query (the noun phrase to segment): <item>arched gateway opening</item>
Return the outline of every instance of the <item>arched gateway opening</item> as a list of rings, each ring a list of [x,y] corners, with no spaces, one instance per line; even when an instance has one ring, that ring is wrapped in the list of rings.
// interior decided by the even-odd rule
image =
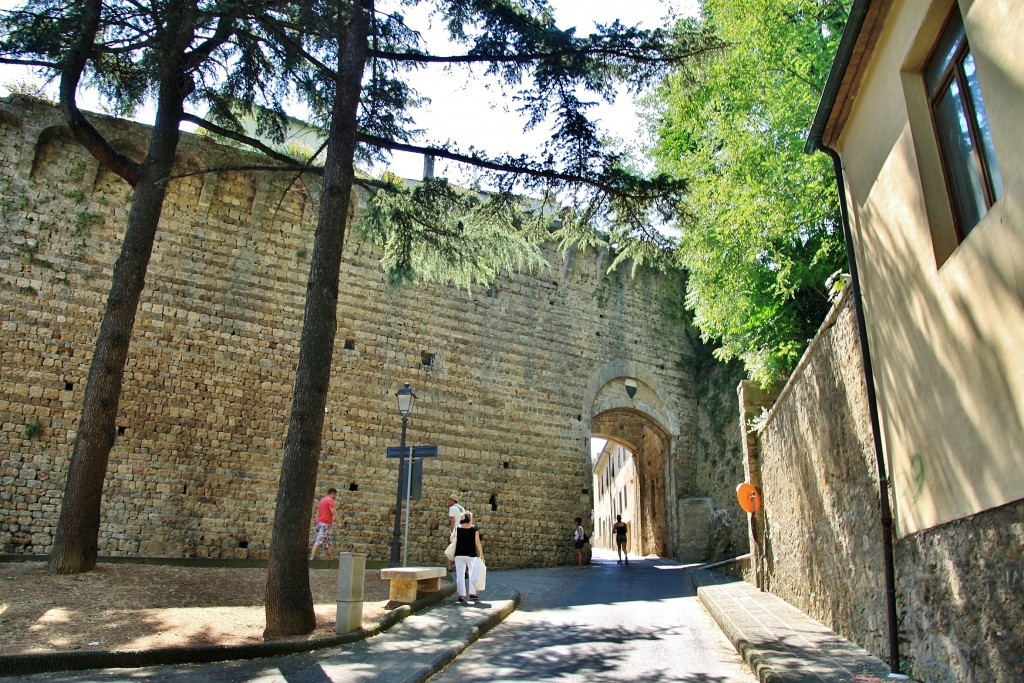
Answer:
[[[591,378],[585,403],[592,438],[606,439],[609,444],[621,445],[631,456],[635,485],[627,485],[620,481],[611,498],[607,495],[612,476],[605,482],[595,481],[595,525],[600,524],[596,537],[602,547],[611,547],[609,530],[602,527],[613,521],[615,514],[621,513],[630,530],[629,548],[632,554],[674,556],[678,549],[673,546],[676,535],[673,504],[675,497],[672,453],[679,434],[674,411],[670,410],[654,374],[641,364],[622,360],[600,369]],[[621,463],[609,461],[617,469]]]
[[[608,458],[608,466],[594,475],[603,481],[595,482],[595,524],[602,525],[595,537],[611,549],[610,524],[620,514],[630,530],[629,550],[635,555],[671,555],[673,550],[669,547],[668,508],[666,501],[666,466],[671,441],[666,431],[649,416],[639,411],[627,409],[611,409],[594,416],[591,424],[594,438],[607,439],[606,454]],[[621,474],[624,469],[631,481],[621,482]],[[632,462],[622,462],[622,454]],[[615,490],[609,490],[616,485],[616,479],[620,480]]]

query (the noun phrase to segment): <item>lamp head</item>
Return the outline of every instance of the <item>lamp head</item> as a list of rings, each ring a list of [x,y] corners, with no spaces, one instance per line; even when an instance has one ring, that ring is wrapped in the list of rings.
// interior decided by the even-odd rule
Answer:
[[[635,395],[637,391],[638,386],[636,380],[631,378],[625,378],[624,383],[627,395],[632,399]]]
[[[411,389],[410,385],[407,381],[396,393],[399,412],[403,415],[407,415],[412,411],[415,395]]]

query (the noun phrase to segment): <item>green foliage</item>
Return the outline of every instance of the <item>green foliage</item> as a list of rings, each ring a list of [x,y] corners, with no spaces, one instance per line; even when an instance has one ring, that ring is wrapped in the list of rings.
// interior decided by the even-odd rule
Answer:
[[[677,257],[690,274],[687,301],[704,338],[720,344],[715,354],[721,359],[741,358],[752,378],[766,385],[785,377],[794,366],[829,308],[826,279],[845,264],[832,169],[824,155],[808,156],[801,149],[848,12],[848,0],[704,0],[704,17],[729,47],[666,79],[649,105],[650,120],[658,139],[654,152],[660,169],[689,181],[689,195],[679,208],[681,235]]]
[[[533,155],[510,153],[488,155],[476,149],[460,149],[457,142],[433,143],[428,152],[442,158],[476,167],[482,185],[499,194],[517,193],[549,202],[553,196],[577,209],[577,217],[566,225],[560,237],[567,245],[592,239],[594,226],[651,236],[650,216],[670,212],[685,184],[667,175],[647,177],[630,167],[626,156],[612,146],[588,114],[596,99],[613,101],[623,87],[634,92],[663,77],[671,67],[718,46],[718,41],[708,31],[692,22],[667,30],[645,31],[615,23],[589,35],[577,35],[574,29],[564,30],[555,25],[547,1],[478,3],[474,0],[433,2],[435,21],[443,21],[453,42],[464,47],[464,54],[445,57],[423,53],[419,34],[400,13],[376,15],[373,30],[373,66],[362,89],[357,125],[360,133],[359,159],[381,159],[388,149],[407,148],[423,135],[414,126],[415,108],[428,99],[412,89],[405,72],[427,63],[449,63],[452,70],[477,66],[496,93],[523,116],[525,129],[549,129],[550,136],[540,152]],[[322,69],[312,69],[296,80],[296,88],[322,124],[331,120],[335,75]],[[307,49],[327,65],[337,60],[321,36],[308,36]],[[300,10],[302,24],[318,24],[315,5]],[[457,140],[458,128],[439,134]]]
[[[57,103],[48,97],[45,92],[45,84],[33,81],[20,80],[2,84],[9,94],[55,106]]]
[[[102,224],[104,215],[86,210],[76,212],[74,224],[74,234],[79,235],[87,234],[93,226]]]
[[[830,275],[826,282],[826,287],[830,302],[836,302],[850,281],[850,275],[838,269]]]
[[[307,145],[295,143],[289,143],[285,150],[288,156],[301,161],[310,161],[313,159],[315,150],[312,149]]]
[[[25,425],[24,433],[26,438],[30,440],[34,440],[42,434],[43,428],[41,421],[37,420]]]
[[[539,245],[548,239],[547,217],[539,211],[527,212],[522,210],[524,200],[507,194],[484,194],[456,187],[442,179],[430,178],[414,185],[388,184],[373,195],[365,214],[355,228],[384,248],[382,264],[392,284],[412,281],[447,282],[467,288],[476,283],[487,284],[503,272],[529,271],[548,266]]]
[[[160,101],[160,87],[180,88],[180,97],[195,108],[205,104],[216,113],[228,102],[238,101],[247,106],[260,99],[263,106],[257,118],[259,129],[281,140],[284,118],[281,103],[290,86],[276,75],[302,58],[298,55],[290,54],[280,45],[258,34],[255,18],[277,3],[254,2],[242,3],[220,0],[153,0],[142,4],[125,0],[66,2],[59,0],[26,0],[20,6],[0,12],[0,54],[11,62],[34,66],[44,78],[64,77],[77,86],[86,85],[98,91],[105,110],[117,116],[130,116],[149,100],[165,108],[164,114],[180,118],[176,97]],[[8,89],[18,88],[32,94],[32,84],[9,85]]]

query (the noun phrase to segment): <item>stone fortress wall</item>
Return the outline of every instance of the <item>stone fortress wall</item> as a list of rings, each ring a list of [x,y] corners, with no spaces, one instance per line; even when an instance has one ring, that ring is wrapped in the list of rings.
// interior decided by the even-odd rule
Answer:
[[[385,458],[385,447],[398,445],[401,421],[393,393],[408,380],[418,396],[407,427],[409,445],[438,445],[440,455],[424,464],[423,498],[411,505],[409,562],[435,564],[444,545],[445,501],[452,491],[477,515],[492,563],[499,566],[551,565],[571,556],[572,517],[591,515],[589,424],[597,394],[611,395],[622,380],[611,368],[628,367],[648,378],[643,388],[673,422],[671,477],[701,475],[701,481],[673,482],[673,489],[714,500],[717,508],[735,508],[732,489],[743,475],[739,456],[701,463],[707,420],[700,418],[701,352],[665,277],[652,272],[606,274],[608,252],[550,252],[547,271],[499,277],[492,287],[464,291],[445,286],[388,286],[379,265],[379,252],[349,231],[341,271],[337,340],[319,472],[318,496],[330,485],[339,488],[336,547],[386,559],[393,526],[398,464]],[[302,319],[306,279],[317,212],[317,182],[284,173],[226,171],[180,177],[171,182],[132,341],[102,505],[100,555],[264,559],[267,554]],[[129,188],[70,138],[56,108],[12,97],[0,103],[0,449],[0,552],[41,555],[51,546],[90,361],[129,205]],[[254,158],[201,137],[184,135],[179,152],[179,172],[251,163]],[[137,150],[145,149],[145,127],[98,116],[96,124]],[[688,520],[672,518],[665,545],[670,549]],[[731,433],[714,438],[718,451],[736,441]],[[731,533],[744,538],[741,521]]]

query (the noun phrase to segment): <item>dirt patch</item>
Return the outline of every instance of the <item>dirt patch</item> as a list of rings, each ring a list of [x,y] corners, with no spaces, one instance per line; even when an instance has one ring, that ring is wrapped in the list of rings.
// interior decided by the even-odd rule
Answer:
[[[4,655],[89,649],[116,650],[147,650],[156,648],[207,645],[237,645],[263,642],[266,568],[218,568],[100,563],[94,571],[78,575],[55,575],[48,573],[43,562],[0,563],[0,642],[4,643]],[[333,636],[336,616],[337,569],[311,569],[310,576],[317,626],[313,633],[295,640]],[[379,570],[366,571],[363,622],[367,627],[385,615],[389,584],[379,578]]]

